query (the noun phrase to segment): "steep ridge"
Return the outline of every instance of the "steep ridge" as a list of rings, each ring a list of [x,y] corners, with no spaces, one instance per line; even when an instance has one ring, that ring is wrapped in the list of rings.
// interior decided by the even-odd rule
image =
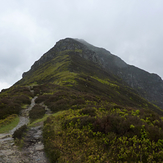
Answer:
[[[102,48],[99,48],[92,45],[83,40],[78,39],[76,40],[87,46],[87,47],[95,52],[99,61],[104,69],[111,72],[122,79],[125,82],[131,87],[135,89],[140,95],[149,101],[157,105],[161,108],[163,109],[163,80],[157,74],[149,73],[143,70],[131,65],[129,65],[123,61],[123,60],[116,56],[112,54],[108,51]]]

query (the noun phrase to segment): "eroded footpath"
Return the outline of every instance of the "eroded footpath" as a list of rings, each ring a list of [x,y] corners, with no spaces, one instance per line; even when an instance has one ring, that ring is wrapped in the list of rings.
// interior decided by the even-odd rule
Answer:
[[[29,112],[35,105],[35,100],[37,97],[36,95],[31,101],[31,105],[26,109],[22,110],[22,112],[20,118],[19,124],[13,129],[8,133],[4,134],[0,134],[0,163],[48,163],[48,161],[46,157],[45,157],[43,141],[42,134],[43,122],[37,124],[37,125],[38,126],[29,128],[26,134],[24,141],[24,145],[22,149],[20,151],[18,148],[14,143],[14,139],[12,137],[13,134],[15,130],[16,130],[22,126],[29,123]]]

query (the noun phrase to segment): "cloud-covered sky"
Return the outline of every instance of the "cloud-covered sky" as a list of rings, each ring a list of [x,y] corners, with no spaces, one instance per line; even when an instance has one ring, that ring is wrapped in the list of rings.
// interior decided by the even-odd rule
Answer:
[[[61,39],[68,37],[83,39],[96,46],[105,48],[122,59],[129,64],[131,64],[143,69],[151,73],[156,73],[163,78],[163,63],[162,65],[163,57],[163,1],[161,0],[114,0],[36,0],[0,0],[0,79],[0,89],[8,87],[12,85],[17,81],[21,79],[22,73],[29,70],[32,64],[42,56],[47,51],[55,45],[55,43]]]

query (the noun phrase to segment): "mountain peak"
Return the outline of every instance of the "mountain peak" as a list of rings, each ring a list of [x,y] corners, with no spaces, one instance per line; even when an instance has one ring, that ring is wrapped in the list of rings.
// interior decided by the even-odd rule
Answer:
[[[52,48],[47,52],[37,61],[32,65],[31,70],[27,72],[23,73],[23,77],[24,77],[31,71],[33,71],[37,69],[38,67],[47,62],[51,60],[57,56],[61,54],[61,52],[68,52],[73,51],[78,52],[78,54],[82,57],[86,59],[91,60],[96,63],[100,64],[100,63],[97,56],[95,52],[91,50],[85,45],[74,39],[70,38],[66,38],[61,40],[60,40],[57,42],[56,43],[53,48]]]

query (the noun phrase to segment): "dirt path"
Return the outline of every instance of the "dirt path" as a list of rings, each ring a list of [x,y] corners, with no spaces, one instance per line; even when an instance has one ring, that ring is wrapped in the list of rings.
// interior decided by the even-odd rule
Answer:
[[[48,163],[48,161],[44,153],[44,146],[42,140],[42,125],[39,126],[30,128],[28,131],[24,141],[24,146],[22,150],[18,150],[17,146],[14,145],[14,142],[12,138],[11,137],[7,138],[6,138],[2,141],[0,141],[0,163]]]
[[[22,151],[24,155],[28,156],[28,161],[32,163],[46,163],[48,162],[43,150],[44,150],[44,147],[42,139],[42,129],[43,125],[38,125],[40,126],[33,127],[28,131],[26,136],[25,139],[24,143],[24,147]]]
[[[44,153],[44,147],[42,139],[42,131],[43,123],[39,124],[37,125],[39,126],[29,128],[24,141],[24,148],[23,146],[22,150],[18,150],[18,148],[14,143],[12,136],[15,130],[16,130],[25,124],[28,124],[29,120],[29,111],[33,108],[35,104],[35,100],[37,97],[36,95],[31,101],[31,105],[26,109],[22,110],[21,116],[20,117],[20,121],[18,125],[8,133],[6,134],[0,134],[0,163],[48,163],[48,161]]]

